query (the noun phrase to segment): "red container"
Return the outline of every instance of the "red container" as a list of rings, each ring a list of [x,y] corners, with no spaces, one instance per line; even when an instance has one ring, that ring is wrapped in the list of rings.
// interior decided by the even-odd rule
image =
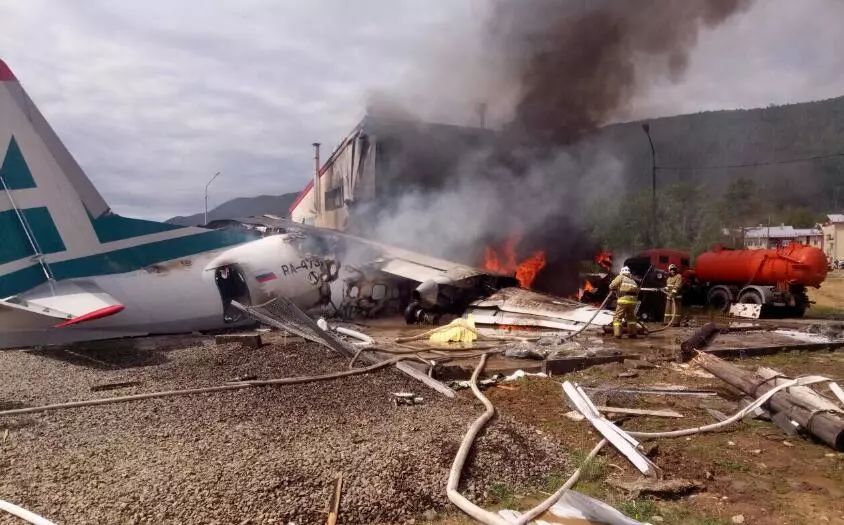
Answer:
[[[825,255],[820,249],[800,244],[791,244],[783,248],[762,250],[716,250],[703,253],[696,258],[695,272],[699,280],[706,282],[745,285],[753,284],[773,287],[779,283],[795,284],[818,287],[825,279],[827,274],[827,263]]]

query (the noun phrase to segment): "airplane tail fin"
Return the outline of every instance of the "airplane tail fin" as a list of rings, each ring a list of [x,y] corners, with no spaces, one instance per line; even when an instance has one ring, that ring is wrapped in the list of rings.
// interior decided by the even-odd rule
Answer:
[[[81,276],[128,271],[150,263],[150,251],[138,253],[137,246],[208,232],[200,228],[187,228],[164,223],[122,217],[111,212],[108,205],[32,101],[6,63],[0,60],[0,298],[10,296],[48,281]],[[196,242],[189,247],[185,242],[178,246],[166,245],[156,253],[158,257],[181,256],[191,249],[197,250],[206,246]]]

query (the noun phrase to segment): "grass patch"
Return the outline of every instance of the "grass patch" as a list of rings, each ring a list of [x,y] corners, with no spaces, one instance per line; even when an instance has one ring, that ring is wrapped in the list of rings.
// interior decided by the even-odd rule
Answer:
[[[517,493],[515,489],[503,483],[494,483],[486,490],[492,504],[499,505],[503,508],[511,508],[515,506]]]
[[[689,525],[731,525],[731,521],[721,518],[698,514],[687,509],[671,509],[673,510],[664,509],[666,511],[659,515],[665,519],[663,523],[672,525],[676,524]]]
[[[642,521],[644,520],[648,520],[655,515],[660,515],[658,507],[652,500],[641,498],[634,499],[622,502],[616,507],[624,514],[634,519]]]
[[[719,458],[714,460],[714,464],[726,470],[737,472],[748,472],[751,470],[748,466],[729,459]]]
[[[816,304],[811,306],[811,308],[807,311],[807,315],[813,318],[839,320],[844,319],[844,309],[836,307]]]
[[[607,461],[604,457],[597,456],[584,465],[584,462],[589,453],[577,449],[573,454],[575,464],[581,468],[580,482],[590,482],[602,480],[606,477],[607,471]]]

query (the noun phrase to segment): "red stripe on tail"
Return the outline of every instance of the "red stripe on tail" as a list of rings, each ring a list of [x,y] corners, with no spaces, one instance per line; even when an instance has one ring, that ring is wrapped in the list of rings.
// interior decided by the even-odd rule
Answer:
[[[18,81],[14,75],[11,70],[4,61],[0,59],[0,81]]]

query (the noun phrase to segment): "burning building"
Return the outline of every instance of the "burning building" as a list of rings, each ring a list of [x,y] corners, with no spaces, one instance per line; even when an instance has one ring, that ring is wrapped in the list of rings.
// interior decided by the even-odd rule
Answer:
[[[487,129],[375,117],[368,114],[339,144],[322,164],[320,160],[319,148],[316,144],[316,168],[314,175],[290,207],[292,221],[340,230],[365,230],[371,227],[370,221],[401,195],[414,191],[434,191],[445,186],[455,177],[467,152],[483,147],[491,143],[496,132]]]

